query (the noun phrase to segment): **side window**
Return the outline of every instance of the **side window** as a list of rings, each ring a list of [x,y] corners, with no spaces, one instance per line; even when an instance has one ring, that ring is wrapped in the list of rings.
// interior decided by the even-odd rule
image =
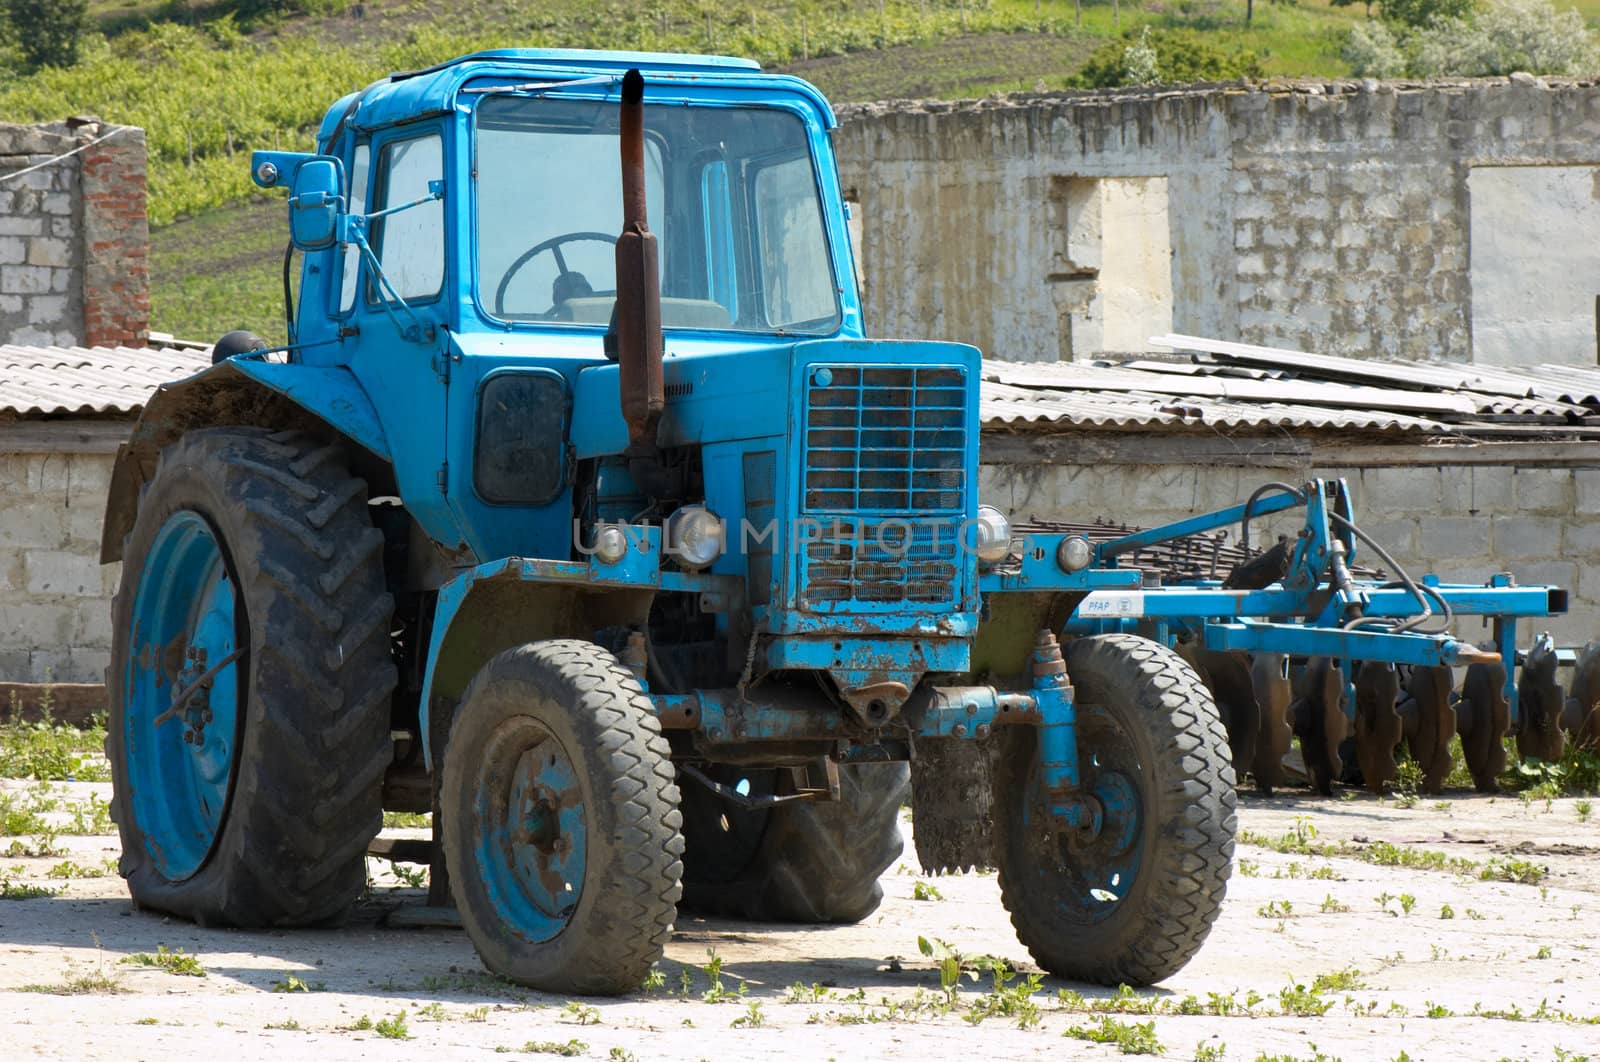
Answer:
[[[356,147],[350,172],[349,211],[354,214],[365,214],[370,167],[370,147],[366,144],[361,144]],[[354,243],[344,246],[339,307],[339,313],[349,312],[355,301],[361,256],[359,248]]]
[[[831,265],[810,159],[804,156],[760,169],[754,181],[755,212],[760,244],[760,264],[767,325],[783,328],[835,319],[838,312]]]
[[[440,293],[444,275],[444,214],[442,201],[434,200],[379,220],[371,237],[386,279],[402,299],[426,300]],[[380,207],[384,209],[421,199],[429,193],[429,182],[442,179],[442,144],[438,134],[387,144],[382,151],[381,168],[383,193]]]

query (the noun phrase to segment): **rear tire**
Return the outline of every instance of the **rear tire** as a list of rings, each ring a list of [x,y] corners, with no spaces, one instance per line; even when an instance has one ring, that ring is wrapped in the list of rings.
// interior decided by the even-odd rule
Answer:
[[[1117,634],[1077,639],[1066,646],[1066,668],[1077,697],[1077,739],[1083,789],[1100,797],[1107,811],[1104,826],[1091,841],[1070,840],[1051,831],[1037,774],[1037,732],[1020,726],[1009,734],[996,762],[995,847],[1002,897],[1020,939],[1040,965],[1056,976],[1106,985],[1148,985],[1174,974],[1197,952],[1221,910],[1235,842],[1235,779],[1224,732],[1211,696],[1197,675],[1175,652],[1142,637]],[[1114,819],[1113,807],[1130,809]]]
[[[857,923],[875,911],[883,899],[879,877],[904,851],[898,813],[910,794],[909,766],[903,763],[843,765],[839,768],[841,797],[838,802],[801,802],[755,811],[736,808],[690,779],[683,786],[686,841],[684,907],[717,915],[754,921],[820,924]],[[752,793],[771,793],[788,772],[718,768],[711,776],[732,785],[741,777],[750,779]]]
[[[112,808],[123,842],[121,869],[136,903],[208,924],[255,926],[318,924],[341,916],[366,887],[365,849],[381,827],[381,782],[392,755],[389,733],[390,695],[397,681],[388,639],[392,602],[384,587],[381,534],[368,521],[365,484],[347,473],[339,450],[300,434],[250,428],[219,428],[190,432],[162,452],[124,547],[122,581],[113,605],[113,649],[107,679],[111,715],[106,738],[114,785]],[[194,743],[184,741],[185,720],[154,721],[166,711],[187,649],[209,645],[211,669],[223,663],[222,650],[241,646],[248,654],[218,670],[210,690],[217,716]],[[203,604],[192,585],[200,574],[225,590],[227,609],[196,616]],[[173,556],[201,558],[199,564],[173,565]]]

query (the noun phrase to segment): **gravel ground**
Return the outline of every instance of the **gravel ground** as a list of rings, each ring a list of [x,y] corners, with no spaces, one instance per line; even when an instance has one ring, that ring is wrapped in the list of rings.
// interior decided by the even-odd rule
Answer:
[[[989,975],[963,980],[948,1003],[934,961],[919,954],[918,937],[937,938],[965,956],[998,955],[1026,973],[1035,969],[1010,930],[992,874],[923,877],[908,857],[884,878],[886,903],[862,925],[821,930],[685,918],[667,949],[660,987],[618,1000],[574,1000],[524,991],[486,976],[461,931],[392,929],[384,921],[395,907],[421,899],[375,861],[373,894],[342,929],[261,933],[207,929],[133,909],[120,877],[103,872],[118,850],[114,835],[62,836],[63,856],[6,856],[0,841],[0,880],[64,890],[51,897],[0,902],[0,1010],[11,1027],[6,1058],[145,1059],[178,1057],[474,1057],[509,1052],[536,1058],[558,1046],[586,1058],[892,1057],[1115,1058],[1121,1048],[1072,1037],[1071,1028],[1159,1044],[1165,1058],[1564,1059],[1600,1054],[1600,823],[1584,802],[1461,795],[1402,806],[1395,800],[1242,797],[1243,843],[1223,915],[1197,958],[1169,982],[1132,998],[1045,978],[1038,991],[994,991]],[[188,976],[123,960],[164,947],[196,957],[205,976]],[[59,823],[109,786],[59,783]],[[47,874],[66,859],[104,876],[62,881]],[[711,952],[720,962],[724,1002],[706,1002]],[[1542,878],[1536,883],[1481,879],[1484,865],[1500,876]],[[1445,862],[1444,868],[1375,864],[1378,852],[1390,862]],[[913,899],[917,883],[931,885],[940,899]]]

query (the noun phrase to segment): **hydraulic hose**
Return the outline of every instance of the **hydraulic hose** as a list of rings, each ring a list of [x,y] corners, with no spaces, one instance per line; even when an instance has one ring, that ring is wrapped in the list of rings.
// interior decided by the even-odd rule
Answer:
[[[1292,495],[1303,504],[1306,502],[1306,494],[1301,489],[1280,481],[1269,481],[1256,489],[1247,499],[1241,519],[1241,544],[1245,549],[1249,549],[1249,524],[1254,506],[1262,497],[1271,492],[1278,491]]]
[[[1428,634],[1446,634],[1453,623],[1453,613],[1447,601],[1433,588],[1417,583],[1383,546],[1351,521],[1338,513],[1328,512],[1330,520],[1350,533],[1373,550],[1381,560],[1393,570],[1401,584],[1409,591],[1421,607],[1421,612],[1402,621],[1373,617],[1357,617],[1344,625],[1347,630],[1365,626],[1387,627],[1397,632],[1415,630],[1435,613],[1427,600],[1432,597],[1441,607],[1443,628],[1417,632]]]

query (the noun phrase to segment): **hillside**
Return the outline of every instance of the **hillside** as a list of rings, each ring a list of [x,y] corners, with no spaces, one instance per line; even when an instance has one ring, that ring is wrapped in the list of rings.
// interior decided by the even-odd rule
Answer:
[[[88,113],[145,127],[151,156],[150,210],[153,227],[153,329],[201,339],[241,325],[281,339],[281,203],[263,201],[250,187],[245,159],[255,147],[308,148],[316,122],[332,100],[393,70],[421,67],[473,49],[508,46],[564,46],[732,53],[757,58],[765,67],[804,75],[837,102],[903,96],[957,97],[1065,87],[1098,47],[1144,26],[1195,31],[1223,55],[1254,53],[1264,74],[1334,76],[1349,73],[1339,54],[1346,31],[1365,14],[1360,6],[1331,7],[1328,0],[1258,4],[1248,25],[1243,0],[1148,0],[1143,4],[1107,0],[931,0],[780,0],[710,4],[697,0],[468,0],[449,6],[412,0],[92,0],[92,14],[104,37],[91,40],[75,68],[16,73],[0,82],[0,121],[32,121]],[[275,15],[293,5],[319,14]],[[1580,0],[1580,9],[1600,9],[1600,0]]]

